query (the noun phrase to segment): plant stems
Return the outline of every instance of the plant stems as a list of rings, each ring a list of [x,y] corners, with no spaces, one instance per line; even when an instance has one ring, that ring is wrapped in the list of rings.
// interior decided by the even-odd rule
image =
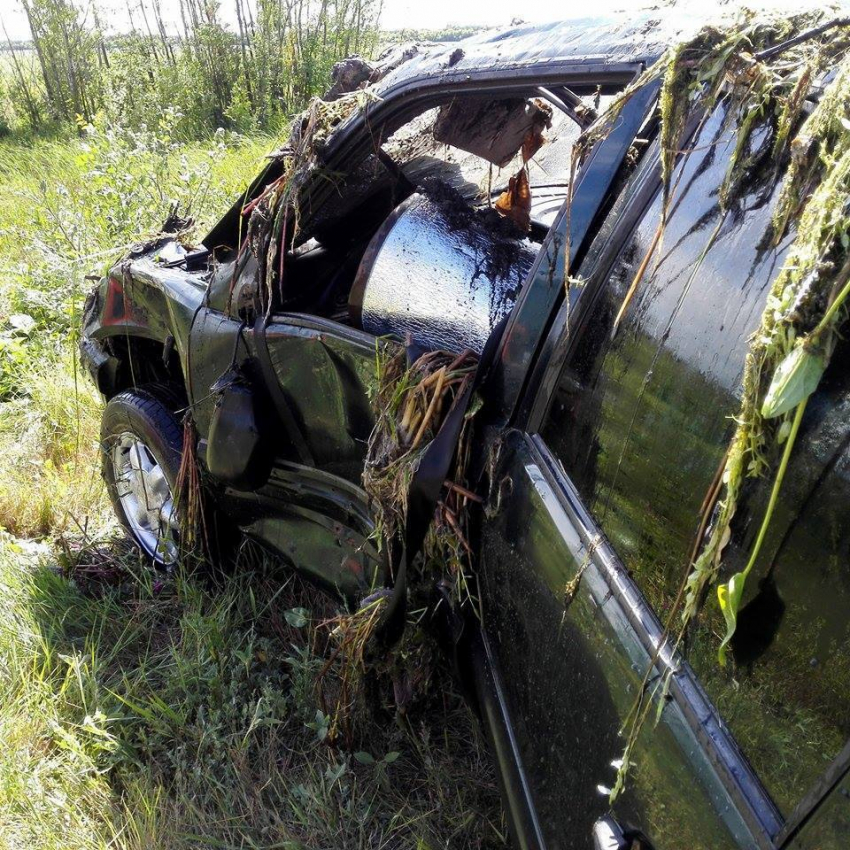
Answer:
[[[843,304],[850,292],[850,281],[849,279],[834,300],[812,333],[813,337],[822,332],[826,328],[833,317],[838,310]]]
[[[748,576],[758,556],[774,511],[793,448],[808,401],[808,397],[798,404],[794,417],[791,430],[787,440],[773,486],[763,521],[746,567],[743,572],[744,579]]]

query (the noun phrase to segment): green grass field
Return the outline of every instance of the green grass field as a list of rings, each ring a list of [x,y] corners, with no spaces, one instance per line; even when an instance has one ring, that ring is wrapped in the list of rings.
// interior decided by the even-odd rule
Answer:
[[[98,474],[99,399],[76,365],[77,327],[89,274],[98,274],[127,245],[158,228],[171,201],[190,207],[202,232],[255,171],[275,140],[222,134],[190,146],[172,141],[168,115],[157,128],[138,134],[93,130],[79,138],[0,142],[0,742],[0,846],[12,848],[427,848],[504,846],[505,830],[494,777],[472,715],[450,691],[410,716],[364,714],[349,750],[327,745],[323,692],[334,688],[332,675],[317,679],[327,654],[332,604],[256,551],[244,551],[238,571],[218,583],[180,573],[164,581],[148,573],[113,524]]]

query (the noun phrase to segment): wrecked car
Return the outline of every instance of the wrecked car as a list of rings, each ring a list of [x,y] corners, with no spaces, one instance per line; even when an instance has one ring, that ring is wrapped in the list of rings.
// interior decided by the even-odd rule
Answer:
[[[179,222],[117,263],[89,297],[84,314],[82,358],[103,396],[103,473],[118,517],[155,566],[172,566],[184,546],[187,468],[204,481],[203,523],[210,536],[246,535],[355,607],[383,600],[388,644],[403,630],[413,565],[442,525],[462,566],[433,576],[433,597],[456,667],[491,742],[515,846],[559,848],[838,848],[846,842],[850,791],[848,652],[850,445],[848,346],[838,331],[848,274],[845,153],[838,111],[848,84],[845,22],[746,23],[737,31],[681,23],[672,11],[484,33],[459,43],[408,48],[380,73],[364,62],[341,70],[336,91],[297,120],[291,138],[199,244],[185,245]],[[467,570],[463,594],[445,590]]]

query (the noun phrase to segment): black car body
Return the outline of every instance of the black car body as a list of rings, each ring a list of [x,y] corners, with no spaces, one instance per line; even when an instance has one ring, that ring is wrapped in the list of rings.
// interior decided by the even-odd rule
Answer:
[[[481,519],[474,550],[483,616],[469,621],[459,661],[491,740],[517,847],[536,847],[775,848],[844,847],[850,815],[848,661],[850,434],[847,346],[842,345],[808,411],[781,503],[742,615],[734,675],[718,669],[712,652],[694,647],[686,661],[668,648],[661,623],[676,594],[699,528],[701,509],[729,441],[747,347],[788,244],[767,248],[763,238],[777,194],[777,179],[757,181],[727,216],[695,276],[690,273],[719,219],[718,193],[736,140],[725,131],[722,101],[698,128],[679,164],[681,195],[668,223],[661,254],[615,330],[616,312],[654,234],[659,215],[661,172],[655,113],[658,86],[637,90],[575,175],[570,213],[556,192],[548,202],[560,211],[531,223],[537,254],[507,319],[484,387],[478,465],[494,459],[497,506]],[[178,386],[192,409],[202,461],[221,472],[220,507],[240,528],[326,587],[354,599],[385,579],[361,476],[374,416],[369,400],[377,339],[316,295],[310,283],[343,274],[349,285],[373,235],[412,190],[355,177],[372,150],[413,117],[457,99],[544,98],[581,124],[587,104],[623,89],[683,34],[661,14],[634,19],[581,21],[544,27],[524,27],[420,51],[374,86],[375,98],[334,132],[320,155],[325,169],[339,178],[311,183],[301,232],[315,244],[289,257],[294,289],[260,327],[249,314],[255,270],[238,259],[241,210],[280,174],[274,160],[193,253],[164,238],[116,265],[91,296],[85,311],[83,358],[107,400],[140,383]],[[211,434],[218,396],[210,389],[236,364],[247,364],[262,416],[223,453]],[[673,668],[656,720],[644,729],[626,791],[609,807],[608,795],[625,742],[620,729],[652,668],[658,678]],[[729,552],[733,561],[747,555],[767,493],[764,486],[749,497]],[[227,315],[232,298],[241,299],[247,314]],[[291,415],[284,422],[274,414],[282,400]]]

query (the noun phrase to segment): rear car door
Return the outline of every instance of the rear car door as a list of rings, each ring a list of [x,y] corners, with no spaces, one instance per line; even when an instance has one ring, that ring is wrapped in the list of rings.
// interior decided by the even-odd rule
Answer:
[[[771,181],[754,182],[724,217],[716,201],[735,136],[724,131],[722,106],[706,122],[677,169],[679,186],[663,241],[615,333],[613,322],[652,242],[660,216],[657,155],[650,151],[605,220],[584,259],[542,351],[519,412],[494,465],[488,518],[483,529],[480,575],[485,648],[497,697],[490,721],[510,730],[504,749],[515,765],[510,800],[527,846],[590,847],[593,821],[609,811],[622,826],[644,832],[657,850],[779,846],[795,806],[847,740],[846,617],[848,529],[841,510],[845,483],[847,383],[839,364],[806,418],[804,439],[752,589],[733,668],[722,672],[716,661],[718,614],[710,607],[689,640],[688,660],[670,650],[663,625],[687,574],[699,531],[702,504],[715,479],[729,438],[749,335],[758,323],[771,281],[782,265],[783,247],[764,247],[776,188]],[[729,550],[730,563],[747,557],[767,496],[767,486],[753,486]],[[631,758],[625,789],[611,806],[609,796],[623,754]],[[648,716],[636,741],[629,738],[635,708]],[[709,233],[719,224],[718,239],[699,263]],[[671,668],[669,690],[656,687]]]

